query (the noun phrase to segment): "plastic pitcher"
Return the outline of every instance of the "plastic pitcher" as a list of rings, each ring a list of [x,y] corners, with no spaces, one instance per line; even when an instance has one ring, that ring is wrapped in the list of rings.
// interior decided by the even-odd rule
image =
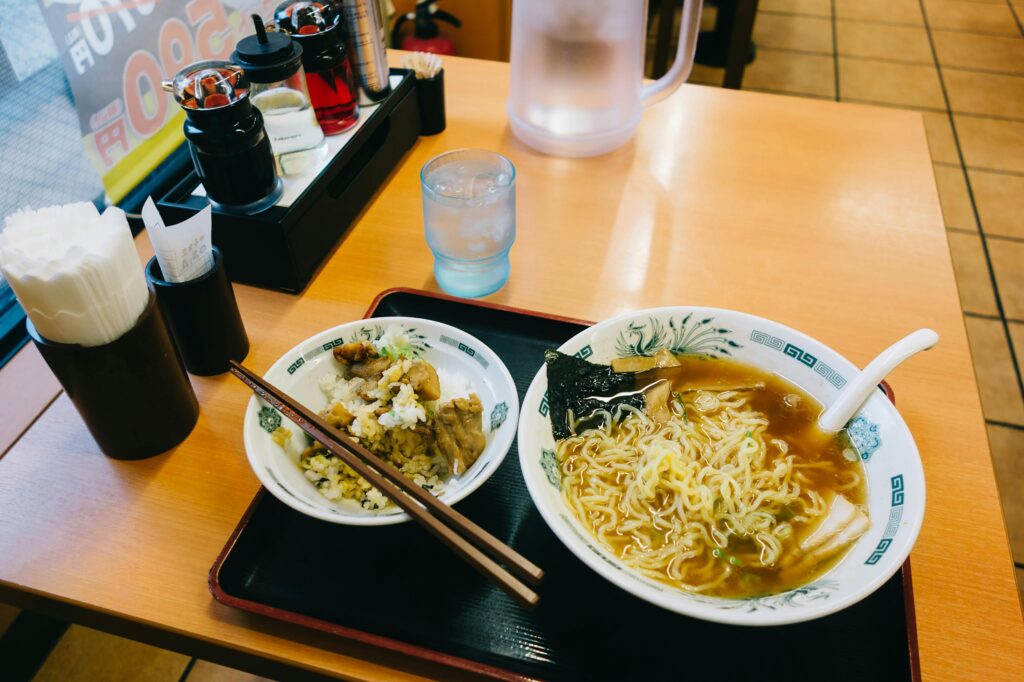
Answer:
[[[643,106],[666,98],[687,78],[692,67],[701,10],[701,0],[686,0],[683,8],[679,43],[672,67],[661,79],[646,85],[642,83],[646,34],[647,0],[514,0],[511,39],[511,83],[507,107],[512,131],[524,143],[544,153],[559,156],[581,157],[606,153],[624,144],[632,137],[641,117]]]

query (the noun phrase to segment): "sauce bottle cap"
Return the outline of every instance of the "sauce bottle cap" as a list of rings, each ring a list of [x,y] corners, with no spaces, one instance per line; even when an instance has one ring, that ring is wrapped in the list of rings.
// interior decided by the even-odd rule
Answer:
[[[178,104],[187,110],[209,110],[223,108],[247,97],[249,87],[245,72],[237,65],[222,61],[203,61],[189,65],[177,73],[171,82],[163,82],[163,89],[172,92]]]
[[[242,66],[252,83],[273,83],[285,80],[295,73],[301,66],[302,47],[285,33],[273,31],[267,31],[263,21],[258,15],[253,13],[252,17],[257,34],[245,37],[238,42],[236,49],[231,56],[232,61]]]
[[[299,38],[329,32],[339,25],[340,16],[331,4],[312,0],[290,0],[279,4],[274,13],[274,19],[277,26],[280,31]]]

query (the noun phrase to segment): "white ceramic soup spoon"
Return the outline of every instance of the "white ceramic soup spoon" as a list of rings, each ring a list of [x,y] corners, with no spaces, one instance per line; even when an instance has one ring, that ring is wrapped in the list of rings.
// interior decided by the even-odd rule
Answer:
[[[857,412],[882,380],[899,365],[907,359],[920,352],[932,348],[939,340],[938,334],[931,329],[923,328],[908,335],[886,349],[872,360],[865,368],[850,381],[831,405],[820,414],[817,425],[825,432],[839,432]]]

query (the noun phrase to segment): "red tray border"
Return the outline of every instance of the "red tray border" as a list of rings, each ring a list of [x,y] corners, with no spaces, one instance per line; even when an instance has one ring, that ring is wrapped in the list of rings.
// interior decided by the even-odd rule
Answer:
[[[222,566],[266,493],[262,486],[251,502],[208,573],[209,590],[216,601],[231,607],[368,644],[416,658],[511,682],[536,682],[539,678],[524,676],[508,670],[355,629],[342,626],[319,619],[230,595],[221,586],[219,576]],[[544,313],[488,302],[460,298],[441,293],[405,287],[397,287],[382,291],[373,300],[363,317],[368,318],[374,313],[383,299],[392,294],[403,293],[456,302],[507,312],[591,327],[592,322],[553,314]],[[916,619],[910,561],[909,557],[901,567],[911,672],[913,682],[921,682]],[[882,382],[882,387],[890,400],[895,403],[894,392],[888,382]]]

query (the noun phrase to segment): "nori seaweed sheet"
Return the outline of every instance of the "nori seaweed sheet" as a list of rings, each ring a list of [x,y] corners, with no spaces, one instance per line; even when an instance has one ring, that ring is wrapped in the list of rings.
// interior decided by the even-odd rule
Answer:
[[[556,440],[561,440],[575,434],[569,425],[568,413],[571,409],[577,423],[579,431],[600,426],[601,419],[590,419],[595,411],[608,409],[619,404],[627,404],[639,409],[646,407],[643,393],[635,392],[635,376],[630,373],[615,373],[609,365],[597,364],[553,350],[546,350],[545,355],[548,383],[548,403],[553,435]]]

